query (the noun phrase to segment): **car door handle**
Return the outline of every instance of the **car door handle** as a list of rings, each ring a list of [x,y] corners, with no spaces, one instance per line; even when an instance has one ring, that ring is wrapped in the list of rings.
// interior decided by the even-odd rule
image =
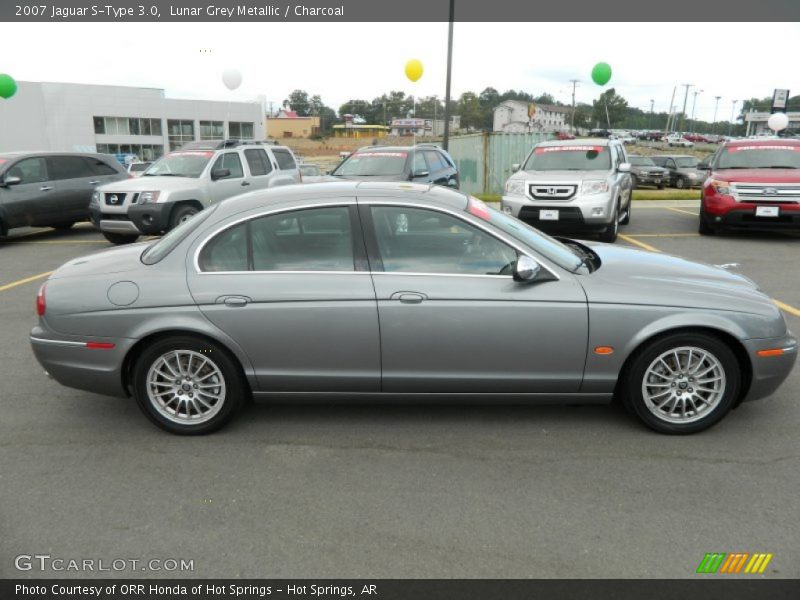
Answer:
[[[99,180],[96,180],[92,181],[87,182],[91,185],[96,185],[100,183],[100,181]]]
[[[419,304],[428,298],[425,294],[415,292],[397,292],[391,295],[390,299],[394,300],[398,300],[402,303],[407,304]]]
[[[243,181],[241,184],[242,187],[251,185],[250,182],[246,181]]]
[[[40,186],[40,191],[49,191],[53,189],[53,186],[42,186],[41,188]]]
[[[222,296],[216,299],[216,304],[223,304],[230,307],[242,307],[247,305],[251,300],[251,298],[243,296]]]

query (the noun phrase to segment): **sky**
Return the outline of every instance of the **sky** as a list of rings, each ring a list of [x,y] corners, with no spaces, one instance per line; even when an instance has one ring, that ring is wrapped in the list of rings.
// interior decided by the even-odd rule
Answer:
[[[318,95],[334,110],[349,99],[372,99],[393,89],[419,96],[445,96],[447,23],[61,23],[3,24],[0,39],[0,70],[20,80],[122,85],[162,88],[168,97],[251,102],[262,96],[276,107],[296,88]],[[575,101],[589,103],[611,86],[633,106],[649,111],[651,98],[656,112],[668,110],[674,87],[677,110],[682,109],[686,84],[690,84],[686,110],[690,116],[695,98],[695,118],[712,121],[715,110],[715,96],[721,96],[716,119],[729,120],[734,99],[771,96],[774,88],[787,88],[800,95],[800,70],[787,68],[785,57],[795,56],[800,24],[782,23],[455,23],[454,30],[452,97],[491,86],[502,92],[511,88],[537,95],[546,91],[563,103],[571,103],[572,79],[579,79]],[[603,88],[591,82],[591,67],[601,60],[613,67],[612,80]],[[405,63],[415,57],[425,65],[423,77],[414,84],[404,76]],[[242,86],[232,92],[223,86],[221,75],[226,67],[242,72]],[[768,51],[753,42],[769,38]]]

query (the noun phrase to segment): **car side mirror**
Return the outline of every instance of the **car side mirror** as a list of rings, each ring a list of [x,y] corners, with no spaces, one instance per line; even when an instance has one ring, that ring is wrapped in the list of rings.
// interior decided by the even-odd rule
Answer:
[[[631,164],[627,162],[624,162],[620,164],[618,168],[618,172],[623,173],[629,173],[631,170]]]
[[[515,163],[511,165],[512,172],[516,172],[520,170],[521,166],[521,164],[519,163]]]
[[[415,171],[412,176],[412,178],[425,177],[429,176],[429,171],[425,170],[421,170],[419,171]]]
[[[211,172],[211,179],[214,181],[224,178],[229,177],[231,173],[230,169],[224,168],[222,169],[216,169]]]
[[[526,255],[520,255],[515,263],[513,271],[513,280],[522,283],[529,283],[535,281],[541,270],[541,266],[534,260]]]
[[[2,184],[4,187],[9,186],[21,184],[22,180],[20,177],[14,176],[8,176],[3,179]]]

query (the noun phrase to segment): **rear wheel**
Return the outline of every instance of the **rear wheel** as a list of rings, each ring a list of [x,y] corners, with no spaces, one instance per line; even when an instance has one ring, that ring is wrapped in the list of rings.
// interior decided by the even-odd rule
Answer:
[[[741,380],[739,364],[732,350],[718,338],[704,333],[677,333],[653,341],[640,351],[628,370],[621,387],[622,399],[627,409],[651,429],[668,434],[689,434],[704,430],[719,422],[732,407],[739,392]]]
[[[138,404],[147,417],[161,428],[172,433],[187,435],[205,434],[217,430],[230,421],[244,402],[247,390],[241,371],[236,363],[223,348],[211,342],[188,336],[178,336],[158,341],[145,350],[136,362],[133,374],[134,394]]]
[[[105,232],[104,230],[103,235],[111,244],[120,245],[132,243],[136,241],[140,236],[136,234],[123,234],[111,232]]]

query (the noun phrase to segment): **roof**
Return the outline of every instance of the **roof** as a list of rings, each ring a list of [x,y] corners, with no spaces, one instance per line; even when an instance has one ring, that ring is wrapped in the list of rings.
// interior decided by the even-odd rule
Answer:
[[[542,142],[536,145],[543,146],[579,146],[583,144],[590,144],[594,146],[607,146],[616,141],[617,140],[610,140],[606,138],[578,138],[570,140],[550,140]]]
[[[775,145],[780,146],[800,146],[800,140],[791,138],[787,138],[773,137],[775,138],[759,139],[738,139],[725,142],[725,147],[738,146],[771,146]]]

